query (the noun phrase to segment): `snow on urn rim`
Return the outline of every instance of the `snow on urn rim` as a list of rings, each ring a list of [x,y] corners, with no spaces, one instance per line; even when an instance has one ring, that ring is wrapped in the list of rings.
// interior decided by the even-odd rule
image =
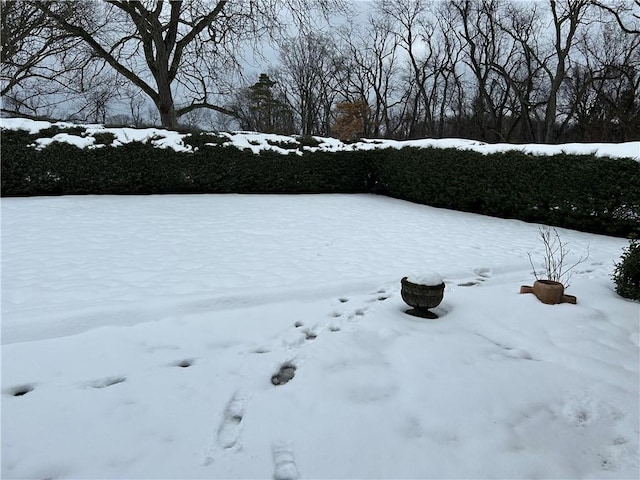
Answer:
[[[438,273],[434,272],[425,272],[415,275],[410,275],[406,277],[406,280],[411,283],[428,286],[438,286],[444,284],[442,277]]]

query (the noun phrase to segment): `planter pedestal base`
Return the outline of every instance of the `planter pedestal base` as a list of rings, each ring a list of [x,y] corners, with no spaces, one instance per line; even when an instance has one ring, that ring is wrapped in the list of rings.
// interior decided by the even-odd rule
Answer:
[[[562,297],[561,301],[558,303],[564,303],[577,304],[577,299],[576,297],[572,295],[568,295],[564,294]],[[535,295],[534,288],[530,286],[521,286],[520,290],[520,294],[534,293]]]
[[[428,310],[424,309],[411,308],[413,309],[409,309],[405,310],[405,313],[414,316],[422,318],[431,319],[438,319],[439,317],[438,315]]]

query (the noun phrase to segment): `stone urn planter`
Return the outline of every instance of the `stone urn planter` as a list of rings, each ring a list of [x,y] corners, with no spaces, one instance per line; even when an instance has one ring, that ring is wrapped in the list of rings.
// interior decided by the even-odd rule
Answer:
[[[422,318],[437,319],[438,315],[428,310],[438,306],[443,301],[445,284],[437,273],[429,273],[429,274],[418,276],[404,277],[401,281],[401,294],[403,301],[413,308],[406,310],[405,313]]]
[[[535,280],[533,287],[527,286],[522,286],[520,293],[533,293],[541,302],[549,305],[553,305],[563,303],[577,304],[577,300],[575,296],[564,294],[564,285],[560,282],[548,280]]]

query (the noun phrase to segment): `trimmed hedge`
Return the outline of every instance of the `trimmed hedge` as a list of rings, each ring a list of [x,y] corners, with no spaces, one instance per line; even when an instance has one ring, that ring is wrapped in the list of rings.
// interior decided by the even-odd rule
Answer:
[[[31,146],[37,137],[21,132],[6,131],[2,135],[2,196],[54,195],[71,194],[140,194],[195,193],[360,193],[368,191],[366,165],[352,161],[347,154],[323,153],[300,156],[292,155],[288,156],[269,151],[257,155],[232,147],[204,146],[193,153],[179,152],[155,147],[149,143],[133,142],[124,146],[82,149],[69,144],[55,142],[40,151]]]
[[[68,144],[54,143],[39,151],[30,145],[43,134],[31,135],[22,131],[2,131],[2,196],[90,194],[227,193],[354,193],[373,192],[428,205],[506,218],[512,218],[592,232],[628,237],[640,233],[640,162],[630,159],[612,159],[583,155],[530,156],[516,151],[488,155],[454,149],[425,149],[411,148],[329,153],[324,152],[284,155],[266,150],[259,155],[232,147],[206,146],[204,141],[193,139],[200,147],[193,153],[182,153],[139,142],[117,147],[82,149]]]
[[[373,163],[372,167],[383,190],[390,196],[434,206],[506,218],[512,218],[598,233],[627,236],[639,231],[640,213],[640,163],[632,159],[613,159],[582,155],[531,156],[520,152],[509,152],[484,155],[477,152],[448,149],[423,149],[405,148]]]

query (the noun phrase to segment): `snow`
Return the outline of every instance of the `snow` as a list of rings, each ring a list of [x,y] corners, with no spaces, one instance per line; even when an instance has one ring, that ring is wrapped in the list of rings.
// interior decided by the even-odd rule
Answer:
[[[45,148],[51,144],[55,142],[72,144],[80,148],[92,147],[95,143],[95,137],[82,137],[77,135],[73,135],[65,133],[61,133],[57,134],[50,138],[40,138],[36,140],[36,144],[39,149]]]
[[[428,286],[437,286],[442,285],[443,281],[442,277],[438,273],[434,272],[423,272],[420,274],[415,274],[407,276],[407,281],[412,283],[417,284]]]
[[[479,141],[453,138],[443,139],[426,139],[403,141],[367,139],[347,144],[333,138],[312,137],[320,144],[316,146],[301,146],[297,137],[253,132],[237,131],[239,132],[219,132],[218,135],[229,138],[222,145],[251,150],[255,154],[268,150],[283,154],[293,154],[302,155],[302,151],[321,151],[332,152],[411,147],[422,148],[455,148],[475,151],[485,154],[499,152],[518,151],[533,155],[549,155],[562,154],[592,155],[615,158],[633,158],[640,161],[640,141],[613,144],[605,143],[573,143],[556,145],[536,144],[489,144]],[[189,133],[181,133],[155,128],[111,128],[96,124],[80,125],[87,128],[84,135],[58,134],[51,138],[44,137],[36,141],[37,147],[42,148],[54,141],[72,144],[82,148],[98,148],[102,145],[94,145],[93,135],[106,132],[112,133],[116,138],[112,145],[117,146],[135,141],[144,142],[148,141],[160,148],[171,148],[176,151],[187,152],[195,151],[192,147],[184,142]],[[0,118],[0,128],[10,130],[24,130],[33,134],[50,127],[69,128],[79,125],[63,122],[52,123],[19,118]]]
[[[558,229],[576,254],[590,248],[590,259],[578,268],[569,291],[579,303],[549,306],[518,290],[534,281],[527,253],[539,254],[538,225],[445,210],[369,195],[266,196],[238,195],[76,196],[2,199],[2,478],[130,479],[135,478],[611,478],[638,478],[640,305],[615,295],[610,275],[627,240]],[[437,271],[447,283],[443,302],[433,310],[440,318],[428,320],[407,315],[400,294],[400,279],[410,273]],[[287,365],[296,368],[277,386],[270,380]]]
[[[42,130],[55,126],[62,129],[75,127],[75,124],[67,122],[57,122],[53,123],[45,121],[38,121],[22,118],[0,118],[0,126],[5,129],[12,130],[24,130],[34,135]],[[82,127],[102,127],[99,125],[89,125],[83,124]]]

